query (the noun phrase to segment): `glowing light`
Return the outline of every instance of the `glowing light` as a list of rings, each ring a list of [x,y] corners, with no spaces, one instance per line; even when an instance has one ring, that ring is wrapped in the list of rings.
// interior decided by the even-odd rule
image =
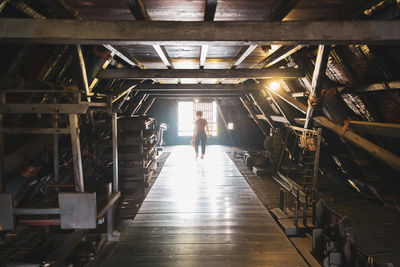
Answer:
[[[273,91],[277,91],[280,87],[280,84],[277,82],[271,82],[269,85],[269,89]]]
[[[233,130],[234,128],[234,124],[231,122],[228,123],[228,128],[229,130]]]
[[[194,102],[198,103],[199,101],[199,99],[194,99]]]

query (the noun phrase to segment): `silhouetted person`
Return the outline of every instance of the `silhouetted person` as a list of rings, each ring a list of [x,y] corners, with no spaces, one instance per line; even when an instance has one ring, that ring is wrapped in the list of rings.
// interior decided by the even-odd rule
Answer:
[[[206,143],[207,137],[210,137],[210,135],[207,121],[201,117],[203,116],[203,111],[197,111],[196,114],[197,119],[195,123],[195,127],[193,136],[192,141],[194,141],[195,152],[196,154],[196,160],[198,157],[199,151],[198,147],[201,142],[201,150],[202,154],[201,155],[201,159],[205,159],[204,158],[206,147]],[[207,134],[206,136],[206,132],[207,130]]]

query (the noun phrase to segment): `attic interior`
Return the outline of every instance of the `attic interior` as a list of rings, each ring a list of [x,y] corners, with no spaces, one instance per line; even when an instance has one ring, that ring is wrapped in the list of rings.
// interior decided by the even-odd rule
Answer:
[[[94,0],[0,0],[0,266],[358,266],[400,266],[400,71],[400,0],[394,0]],[[204,159],[195,159],[194,149],[189,144],[193,135],[197,111],[202,111],[210,130]]]

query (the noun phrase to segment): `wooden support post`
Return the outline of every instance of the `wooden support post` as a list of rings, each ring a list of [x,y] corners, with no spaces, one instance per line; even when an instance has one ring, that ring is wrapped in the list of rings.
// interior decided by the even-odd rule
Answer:
[[[58,134],[56,133],[54,134],[53,135],[53,163],[54,177],[54,181],[58,181],[59,175],[59,141]],[[53,116],[54,121],[53,124],[53,128],[56,129],[58,128],[58,124],[57,120],[58,116],[59,115],[55,114]],[[56,104],[56,97],[53,97],[53,103]]]
[[[78,115],[76,114],[69,114],[70,128],[71,134],[71,141],[73,160],[74,173],[75,183],[75,188],[77,192],[84,192],[84,188],[83,171],[82,166],[81,151],[79,133],[78,119]]]
[[[4,135],[2,134],[3,122],[3,115],[4,114],[0,113],[0,194],[1,192],[2,194],[5,181],[5,167],[4,162],[5,164],[4,145]],[[6,99],[6,95],[5,94],[0,92],[0,104],[5,104]]]
[[[112,121],[111,119],[112,127],[112,135],[113,163],[113,177],[112,192],[114,193],[118,192],[119,186],[118,167],[118,130],[117,123],[118,119],[117,117],[117,113],[112,113]]]
[[[77,50],[79,64],[81,72],[83,86],[84,86],[87,98],[87,100],[89,103],[91,99],[90,96],[91,93],[89,88],[87,76],[86,67],[82,51],[81,45],[77,44],[76,46]]]
[[[315,106],[318,102],[318,99],[320,95],[322,87],[323,78],[325,75],[328,60],[330,52],[330,47],[325,45],[319,45],[318,52],[313,75],[312,84],[312,89],[309,101],[308,109],[306,115],[306,119],[304,127],[305,129],[309,129],[311,127],[310,122],[313,116],[313,111]]]
[[[87,100],[87,102],[91,102],[91,89],[89,86],[87,74],[86,66],[82,50],[81,45],[78,44],[76,45],[79,64],[81,70],[82,82],[85,89],[86,96]],[[94,151],[93,136],[94,138],[94,123],[93,112],[90,108],[87,115],[88,116],[89,122],[89,149],[92,154]],[[78,99],[79,103],[80,99]]]
[[[218,99],[215,99],[215,100],[217,107],[218,112],[225,127],[228,135],[231,141],[232,145],[236,146],[236,142],[235,142],[230,129],[229,130],[228,125],[225,117],[221,107],[220,102]]]

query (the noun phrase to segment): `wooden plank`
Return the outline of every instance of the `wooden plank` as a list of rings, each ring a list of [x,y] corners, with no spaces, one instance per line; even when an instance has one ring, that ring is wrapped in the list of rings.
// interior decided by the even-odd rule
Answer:
[[[150,244],[169,244],[173,243],[186,244],[221,244],[228,243],[234,244],[251,242],[252,243],[265,243],[265,240],[271,240],[279,238],[281,235],[277,233],[258,233],[254,234],[245,234],[231,235],[227,234],[205,235],[193,235],[189,234],[175,235],[143,235],[139,234],[135,235],[129,235],[129,239],[120,241],[120,243]]]
[[[138,266],[143,267],[154,266],[173,267],[196,266],[218,267],[225,266],[233,267],[260,266],[284,266],[289,266],[304,267],[309,266],[302,260],[292,254],[264,255],[260,254],[256,255],[207,255],[208,256],[200,255],[186,255],[150,256],[141,256],[125,254],[124,255],[120,255],[114,257],[110,266]]]
[[[386,123],[371,122],[361,121],[350,121],[349,123],[351,128],[358,132],[366,133],[371,134],[385,136],[389,137],[400,138],[400,124]]]
[[[289,121],[283,116],[270,116],[271,119],[276,122],[285,123],[289,123]]]
[[[284,69],[232,69],[228,70],[224,69],[166,69],[119,69],[121,70],[109,69],[101,70],[96,78],[103,79],[180,79],[186,78],[201,79],[230,79],[249,78],[258,79],[281,78],[300,78],[304,76],[303,72],[297,69],[289,68]]]
[[[0,42],[15,43],[32,43],[95,44],[143,44],[152,45],[156,44],[163,45],[195,45],[211,43],[215,45],[248,45],[253,44],[262,45],[276,43],[284,45],[303,44],[349,44],[400,43],[400,20],[385,21],[313,21],[267,22],[181,22],[153,21],[101,21],[79,20],[58,20],[53,19],[47,20],[25,19],[0,19]]]
[[[153,244],[138,245],[134,244],[121,244],[118,249],[118,251],[115,256],[128,254],[133,255],[159,256],[164,255],[214,255],[218,253],[218,255],[246,255],[261,254],[266,255],[270,254],[279,255],[286,255],[294,252],[294,248],[282,243],[280,236],[274,240],[270,240],[267,244],[263,243],[241,244]]]

